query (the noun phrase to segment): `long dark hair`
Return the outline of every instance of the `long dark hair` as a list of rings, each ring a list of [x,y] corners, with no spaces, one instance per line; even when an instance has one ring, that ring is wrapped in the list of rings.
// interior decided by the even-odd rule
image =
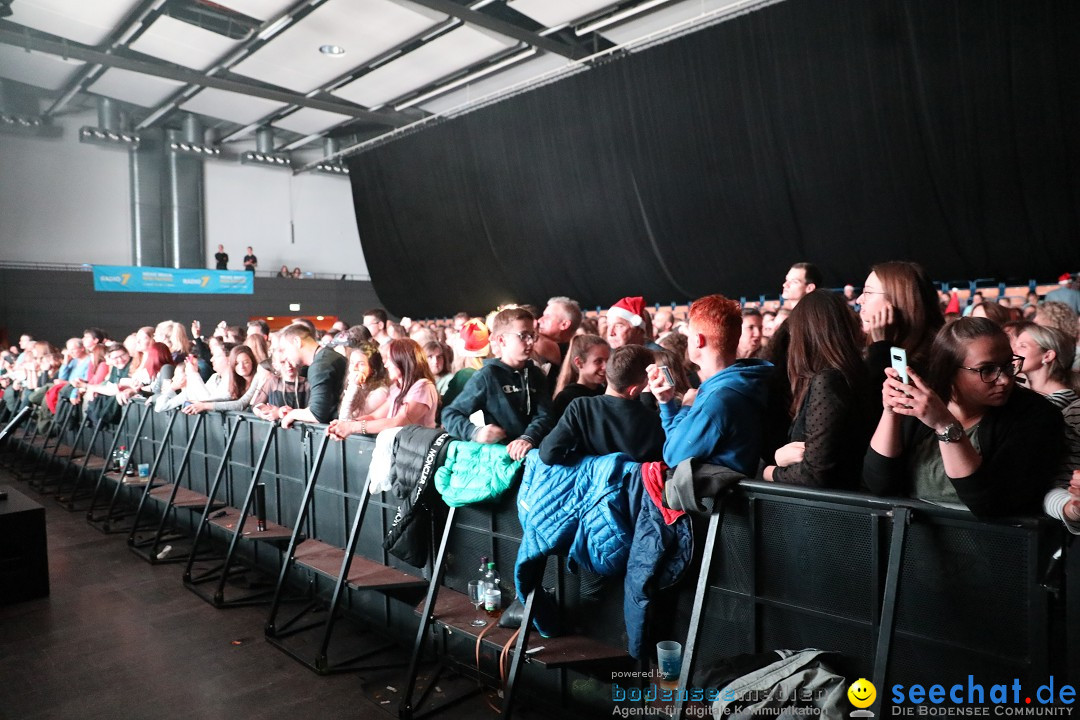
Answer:
[[[943,402],[948,402],[952,399],[954,380],[958,371],[965,361],[969,345],[976,340],[984,337],[998,340],[1006,347],[1010,347],[1009,337],[1002,328],[987,318],[975,317],[968,317],[959,319],[942,328],[933,341],[930,353],[927,375],[929,385]]]
[[[945,324],[937,293],[929,276],[920,264],[908,261],[891,261],[875,265],[870,269],[879,279],[886,298],[894,307],[894,322],[886,331],[886,340],[907,350],[910,364],[921,365],[927,360],[931,346],[938,331]]]
[[[608,344],[606,340],[598,335],[588,334],[581,334],[573,337],[557,378],[554,394],[558,395],[563,389],[578,382],[580,372],[574,362],[575,358],[584,362],[592,348]]]
[[[792,390],[792,403],[788,413],[794,417],[803,401],[813,377],[828,369],[838,369],[851,389],[857,389],[866,372],[860,352],[863,342],[863,336],[859,320],[842,296],[826,290],[817,290],[804,296],[794,308],[785,324],[788,331],[787,374]]]
[[[258,364],[254,354],[251,349],[245,345],[238,345],[231,350],[228,357],[228,371],[227,375],[229,395],[233,399],[238,399],[244,395],[258,368]],[[236,372],[236,361],[239,355],[246,355],[251,362],[252,370],[252,378],[245,378]]]
[[[410,338],[394,339],[387,343],[385,349],[388,360],[398,367],[402,376],[400,391],[396,398],[390,415],[395,416],[399,411],[408,392],[416,382],[426,379],[434,384],[435,380],[430,371],[426,357],[420,345]]]

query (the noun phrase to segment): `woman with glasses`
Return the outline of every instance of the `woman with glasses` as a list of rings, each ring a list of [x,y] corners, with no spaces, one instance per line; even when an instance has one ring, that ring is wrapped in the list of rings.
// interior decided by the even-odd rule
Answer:
[[[1063,421],[1060,412],[1033,391],[1017,387],[1014,379],[1024,359],[1013,355],[1007,334],[986,318],[962,318],[941,329],[931,346],[925,378],[908,367],[910,384],[903,383],[897,371],[888,367],[882,389],[882,414],[864,461],[863,480],[872,492],[879,495],[906,495],[938,504],[966,509],[981,517],[1033,514],[1039,511],[1042,500],[1060,466],[1063,449]]]
[[[875,382],[885,377],[885,369],[890,366],[890,347],[897,346],[905,349],[910,364],[920,372],[925,371],[931,345],[937,332],[944,324],[937,293],[924,269],[915,262],[893,261],[874,265],[864,284],[862,293],[857,299],[863,330],[868,339],[867,362],[871,378]]]

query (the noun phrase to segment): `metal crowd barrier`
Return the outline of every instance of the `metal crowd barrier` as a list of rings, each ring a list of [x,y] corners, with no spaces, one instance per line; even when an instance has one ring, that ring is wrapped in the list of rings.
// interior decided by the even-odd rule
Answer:
[[[653,640],[677,639],[686,647],[673,715],[683,717],[691,688],[708,686],[710,670],[721,658],[779,648],[836,650],[835,667],[849,679],[868,678],[877,686],[876,716],[886,714],[892,685],[967,684],[969,674],[985,687],[1016,680],[1031,690],[1052,676],[1077,684],[1080,670],[1080,562],[1060,524],[1043,517],[982,522],[967,514],[915,501],[748,482],[718,503],[722,510],[693,518],[700,570],[655,603],[650,623]],[[415,641],[408,697],[400,710],[405,717],[420,714],[410,698],[425,636],[436,638],[438,655],[458,658],[457,669],[470,666],[475,642],[465,634],[438,630],[439,620],[416,636],[419,610],[414,601],[350,586],[329,573],[289,562],[291,550],[308,538],[339,549],[353,544],[355,556],[417,575],[381,547],[398,503],[393,497],[364,496],[371,438],[325,443],[325,426],[301,426],[286,430],[248,415],[169,416],[138,407],[127,412],[116,430],[95,428],[101,453],[127,442],[134,462],[153,462],[162,481],[207,497],[194,513],[174,511],[168,523],[174,531],[213,541],[220,564],[224,547],[235,563],[282,578],[278,593],[303,595],[386,632],[402,645]],[[475,574],[479,555],[493,557],[508,588],[521,534],[513,490],[496,501],[453,510],[436,574],[445,593],[462,593]],[[518,690],[570,708],[591,702],[590,712],[611,713],[612,701],[578,692],[591,675],[579,668],[525,661]],[[291,542],[244,542],[209,518],[222,506],[248,511],[254,484],[264,484],[268,521],[288,530]],[[120,476],[101,470],[91,516],[113,522],[132,513],[146,487],[127,488]],[[583,630],[611,645],[623,646],[621,580],[604,586],[601,614]],[[565,606],[570,579],[555,560],[548,563],[544,583]],[[30,428],[9,438],[24,457],[45,457]],[[231,568],[226,566],[208,600],[222,606]],[[192,565],[198,561],[192,551],[184,579],[193,585]],[[150,513],[161,523],[169,508]],[[327,670],[325,655],[310,665]],[[268,635],[282,629],[271,621]]]

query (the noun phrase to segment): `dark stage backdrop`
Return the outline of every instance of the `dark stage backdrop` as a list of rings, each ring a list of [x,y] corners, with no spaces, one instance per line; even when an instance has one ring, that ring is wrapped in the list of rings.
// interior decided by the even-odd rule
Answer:
[[[1080,1],[1063,0],[790,0],[598,67],[380,146],[349,159],[360,236],[376,292],[393,313],[420,316],[486,310],[508,300],[542,303],[552,294],[570,295],[587,306],[606,305],[627,294],[643,294],[650,305],[720,292],[733,296],[775,293],[789,264],[807,259],[824,267],[829,285],[860,284],[872,262],[889,259],[920,260],[936,278],[1052,278],[1080,263]]]

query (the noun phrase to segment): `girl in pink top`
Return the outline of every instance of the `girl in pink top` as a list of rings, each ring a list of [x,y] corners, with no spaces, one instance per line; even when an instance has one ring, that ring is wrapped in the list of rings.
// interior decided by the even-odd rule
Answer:
[[[390,340],[382,351],[391,383],[389,394],[385,402],[373,412],[354,420],[333,420],[326,431],[332,436],[342,438],[355,433],[373,435],[389,428],[416,425],[432,428],[436,426],[435,419],[438,408],[439,396],[424,353],[419,344],[409,338]]]

